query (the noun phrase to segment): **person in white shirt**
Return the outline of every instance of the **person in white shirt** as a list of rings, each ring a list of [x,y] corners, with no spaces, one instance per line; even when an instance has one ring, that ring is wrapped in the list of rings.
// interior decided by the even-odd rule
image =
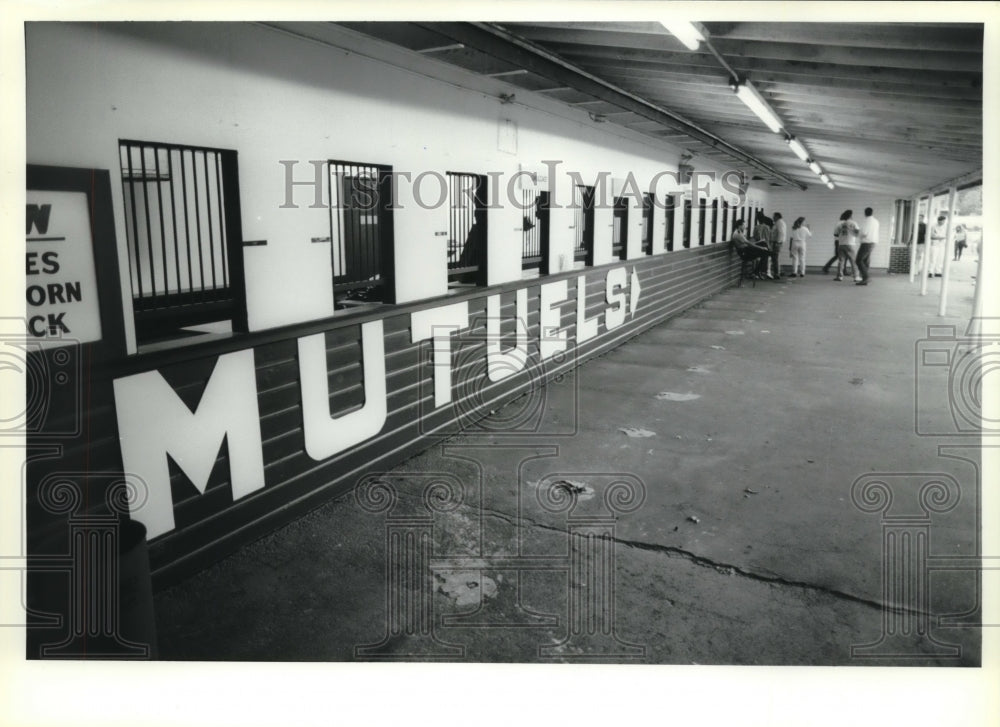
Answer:
[[[806,243],[808,239],[812,234],[810,228],[805,222],[805,217],[798,217],[793,224],[791,234],[790,252],[792,260],[792,276],[804,277],[805,265]]]
[[[941,277],[943,262],[943,253],[948,231],[947,224],[947,215],[943,212],[938,215],[936,225],[931,228],[929,235],[930,241],[928,276]]]
[[[860,228],[860,243],[856,258],[857,266],[861,279],[856,281],[856,285],[868,285],[869,271],[870,255],[874,246],[878,241],[879,233],[879,222],[873,215],[873,209],[869,206],[865,211],[865,217]]]

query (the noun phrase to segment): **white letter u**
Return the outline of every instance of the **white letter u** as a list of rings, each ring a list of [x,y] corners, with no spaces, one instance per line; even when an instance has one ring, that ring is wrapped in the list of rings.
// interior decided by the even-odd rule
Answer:
[[[330,413],[328,375],[326,360],[325,333],[305,337],[298,339],[299,372],[302,398],[303,428],[306,452],[314,460],[323,460],[354,446],[379,433],[385,424],[387,408],[384,347],[382,320],[363,323],[361,329],[365,400],[364,405],[358,410],[339,417],[332,417]]]

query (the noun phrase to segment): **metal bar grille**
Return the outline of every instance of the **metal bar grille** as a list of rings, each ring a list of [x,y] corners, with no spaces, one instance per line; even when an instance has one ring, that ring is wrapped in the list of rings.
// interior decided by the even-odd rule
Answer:
[[[723,241],[728,241],[730,238],[730,224],[731,220],[730,207],[727,200],[723,199],[722,202],[722,237]]]
[[[155,314],[159,330],[228,318],[227,308],[233,301],[228,268],[229,248],[225,224],[224,186],[222,182],[222,151],[179,145],[132,141],[121,141],[119,146],[131,289],[138,328],[143,328],[144,314]]]
[[[331,248],[334,286],[342,290],[381,286],[384,281],[382,266],[382,249],[388,233],[385,216],[388,212],[383,196],[385,183],[391,174],[391,167],[333,160],[329,161],[330,188]]]
[[[711,209],[710,236],[710,243],[718,243],[718,225],[719,203],[719,198],[714,198],[712,202]]]
[[[594,215],[594,187],[577,185],[574,188],[574,228],[576,232],[574,251],[574,262],[582,261],[586,262],[592,260]]]
[[[486,177],[482,175],[448,172],[449,194],[449,233],[447,255],[449,278],[466,282],[481,282],[481,274],[485,269],[486,243]]]
[[[664,200],[665,204],[665,215],[666,221],[664,235],[665,249],[668,251],[673,251],[674,247],[675,202],[675,198],[671,195],[667,195]]]
[[[653,230],[653,218],[654,210],[652,197],[649,193],[643,194],[641,249],[642,253],[648,255],[652,253]]]
[[[628,219],[628,200],[624,197],[619,197],[614,200],[613,218],[612,255],[620,259],[625,259],[627,255]]]
[[[691,238],[690,238],[692,214],[692,204],[690,199],[685,199],[684,202],[682,239],[683,239],[683,248],[691,248]]]
[[[524,212],[522,230],[522,269],[541,269],[548,244],[548,192],[525,189],[522,193],[521,203]]]
[[[707,207],[706,200],[702,199],[699,199],[698,204],[698,243],[700,247],[706,244],[707,234]]]

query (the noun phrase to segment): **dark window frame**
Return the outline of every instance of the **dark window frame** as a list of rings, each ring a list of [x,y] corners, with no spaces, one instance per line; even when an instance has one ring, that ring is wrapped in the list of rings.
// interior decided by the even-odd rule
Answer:
[[[448,283],[471,284],[482,287],[486,285],[488,230],[488,175],[467,172],[447,171],[449,224],[447,253]],[[474,185],[470,188],[463,188],[461,180],[472,180]],[[471,210],[465,204],[471,190]]]
[[[329,159],[327,169],[327,184],[330,230],[330,247],[333,289],[337,307],[366,302],[394,303],[395,288],[393,190],[394,177],[392,165]],[[341,181],[335,195],[333,188],[334,173]],[[360,180],[373,180],[374,184],[359,184]],[[351,179],[350,196],[346,183]]]
[[[238,157],[236,150],[156,141],[119,139],[119,170],[122,187],[130,285],[137,345],[191,337],[188,328],[228,320],[233,332],[248,332],[239,182]],[[144,223],[140,225],[138,203],[141,195]],[[172,263],[168,243],[168,218],[172,240]],[[152,219],[151,204],[155,202],[157,221]],[[195,246],[198,258],[195,277]]]

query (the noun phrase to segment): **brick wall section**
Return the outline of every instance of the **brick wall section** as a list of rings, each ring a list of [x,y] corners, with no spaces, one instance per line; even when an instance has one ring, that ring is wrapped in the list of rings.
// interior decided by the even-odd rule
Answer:
[[[910,254],[909,247],[904,245],[893,245],[890,249],[888,272],[895,274],[909,274],[910,264]]]

